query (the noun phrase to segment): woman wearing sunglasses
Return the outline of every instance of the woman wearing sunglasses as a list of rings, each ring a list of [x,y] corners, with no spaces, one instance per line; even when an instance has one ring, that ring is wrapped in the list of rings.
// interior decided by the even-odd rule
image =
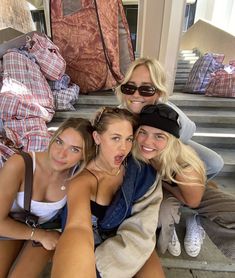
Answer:
[[[158,60],[146,58],[140,58],[133,62],[128,71],[121,85],[116,88],[116,93],[122,107],[125,107],[132,112],[138,115],[143,107],[149,104],[155,104],[164,102],[178,113],[179,117],[179,123],[180,127],[179,132],[180,140],[194,149],[205,164],[207,177],[209,179],[217,175],[223,166],[223,160],[217,153],[191,140],[196,128],[195,124],[176,106],[173,103],[167,102],[168,96],[166,86],[166,77],[163,69]],[[181,252],[181,248],[175,230],[169,229],[169,224],[173,227],[175,222],[178,223],[180,218],[177,207],[179,203],[175,203],[171,198],[167,198],[168,189],[164,187],[165,202],[172,202],[172,204],[167,204],[163,203],[160,211],[165,208],[175,207],[176,214],[172,216],[170,223],[168,223],[165,219],[161,219],[161,212],[160,215],[160,223],[164,231],[168,230],[167,235],[169,236],[164,236],[161,231],[158,243],[158,247],[163,254],[167,249],[173,255],[178,256]],[[187,232],[186,245],[190,247],[186,251],[190,256],[194,256],[200,252],[202,241],[204,236],[204,232],[200,225],[196,221],[196,217],[192,216],[187,220]]]
[[[143,108],[140,113],[139,123],[140,127],[137,131],[135,143],[133,149],[133,154],[136,158],[152,165],[158,172],[164,181],[163,186],[168,192],[167,196],[179,204],[188,206],[196,210],[198,217],[196,221],[202,221],[203,226],[211,239],[224,254],[229,257],[235,259],[235,213],[235,199],[233,195],[227,194],[209,185],[205,187],[206,181],[205,171],[203,163],[193,149],[179,140],[180,132],[180,128],[178,120],[178,114],[170,107],[165,104],[158,104],[156,105],[148,105]],[[170,210],[160,210],[160,218],[169,220]],[[169,236],[169,231],[166,226],[162,226],[162,238]],[[195,252],[184,242],[186,251],[190,251],[195,256],[199,254]]]

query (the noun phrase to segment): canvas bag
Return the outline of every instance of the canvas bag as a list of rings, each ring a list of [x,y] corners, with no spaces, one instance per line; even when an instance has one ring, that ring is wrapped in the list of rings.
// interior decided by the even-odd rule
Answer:
[[[185,92],[193,93],[204,94],[207,86],[210,81],[211,77],[211,73],[212,73],[216,70],[223,67],[222,63],[225,55],[221,54],[207,53],[201,57],[197,60],[193,66],[193,67],[189,74],[187,82],[183,90]]]
[[[47,79],[52,80],[56,80],[60,79],[65,72],[66,64],[65,60],[64,60],[59,51],[59,48],[44,34],[40,35],[36,33],[34,33],[32,37],[32,38],[28,36],[27,40],[28,51],[34,55],[39,65],[42,72]]]
[[[67,62],[66,73],[70,76],[72,81],[80,87],[81,93],[85,93],[102,89],[109,89],[114,87],[122,80],[129,65],[134,59],[129,30],[121,0],[79,0],[75,1],[63,0],[50,0],[52,36],[53,41],[60,49],[62,55]]]
[[[235,71],[231,73],[228,73],[227,71],[220,69],[222,70],[215,71],[212,75],[211,81],[209,83],[206,89],[205,95],[207,96],[222,97],[226,97],[235,98]]]

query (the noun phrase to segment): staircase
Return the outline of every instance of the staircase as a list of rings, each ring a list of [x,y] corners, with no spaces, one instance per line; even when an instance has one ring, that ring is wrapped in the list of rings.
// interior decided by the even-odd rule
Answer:
[[[186,113],[197,125],[197,130],[193,138],[193,140],[215,150],[217,152],[222,156],[225,162],[224,168],[216,179],[218,180],[222,187],[229,191],[235,192],[235,110],[235,99],[207,97],[203,95],[188,94],[182,93],[175,93],[170,97],[170,101],[174,103]],[[48,124],[48,128],[51,129],[55,128],[65,119],[71,116],[74,117],[78,117],[91,118],[97,109],[102,106],[116,106],[118,103],[113,93],[109,91],[107,92],[92,93],[88,95],[81,95],[76,105],[75,104],[76,111],[56,112],[52,122]]]
[[[178,56],[178,60],[176,74],[174,88],[175,91],[182,91],[183,88],[187,81],[189,73],[191,70],[193,66],[193,65],[199,57],[199,55],[198,51],[194,50],[181,50]]]

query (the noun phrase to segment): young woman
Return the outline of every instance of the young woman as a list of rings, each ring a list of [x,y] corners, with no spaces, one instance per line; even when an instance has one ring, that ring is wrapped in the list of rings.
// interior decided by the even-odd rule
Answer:
[[[197,153],[204,163],[206,168],[207,178],[210,179],[217,175],[223,166],[223,159],[215,152],[191,140],[190,140],[196,129],[195,124],[176,106],[173,103],[167,102],[168,96],[166,86],[166,77],[163,69],[160,63],[156,59],[140,58],[133,62],[128,71],[121,85],[116,88],[116,93],[122,107],[126,108],[133,113],[139,114],[143,107],[149,104],[156,104],[162,102],[166,102],[166,104],[174,109],[179,114],[180,130],[179,132],[181,141],[192,147]],[[190,216],[187,222],[187,245],[191,247],[186,251],[190,256],[194,256],[200,252],[204,232],[200,225],[196,221],[195,216]],[[176,232],[170,233],[167,233],[167,239],[169,246],[162,243],[163,237],[166,243],[166,237],[163,233],[164,227],[160,233],[160,237],[158,241],[158,245],[163,253],[167,250],[173,255],[177,256],[181,253],[181,249]],[[171,207],[176,207],[177,215],[172,216],[171,223],[172,227],[174,222],[178,223],[180,217],[178,213],[177,204],[171,198],[167,200],[168,189],[165,187],[163,192],[165,196],[164,200],[172,201]],[[162,208],[165,207],[165,202],[162,203]],[[169,223],[164,222],[168,227]],[[168,237],[171,234],[171,238]],[[162,248],[161,245],[165,245]]]
[[[136,158],[141,159],[146,163],[150,163],[159,173],[164,181],[163,186],[169,193],[167,197],[172,199],[179,204],[178,209],[174,206],[173,209],[178,210],[180,205],[186,205],[197,210],[197,212],[203,222],[203,225],[211,238],[223,253],[231,258],[235,258],[235,233],[234,229],[235,221],[234,213],[235,207],[235,200],[234,196],[224,193],[216,188],[205,187],[206,179],[204,165],[195,152],[190,146],[186,145],[179,140],[180,128],[178,120],[178,114],[170,107],[165,104],[159,104],[155,105],[147,105],[141,110],[139,122],[140,126],[137,132],[136,138],[136,142],[133,149],[133,153]],[[171,223],[170,217],[172,206],[166,204],[164,209],[160,208],[160,224],[164,223],[163,230],[163,237],[162,241],[168,244],[166,238],[170,236],[169,234]],[[195,251],[184,241],[185,249],[191,252],[196,256]]]
[[[82,171],[71,180],[69,188],[67,201],[68,211],[67,223],[56,250],[55,255],[52,272],[52,277],[96,277],[95,260],[94,249],[95,245],[100,243],[99,235],[97,233],[94,241],[92,226],[97,229],[97,220],[101,221],[105,214],[107,208],[122,183],[125,172],[124,161],[132,147],[133,137],[133,130],[135,122],[132,113],[125,109],[113,108],[105,107],[98,112],[94,120],[93,127],[93,136],[96,146],[96,154],[83,171]]]
[[[0,272],[0,277],[38,277],[46,264],[53,254],[61,233],[56,231],[30,227],[9,217],[9,213],[23,210],[24,190],[24,180],[25,166],[23,158],[20,155],[16,154],[11,156],[0,171],[0,236],[9,238],[5,240],[0,240],[0,259],[1,263]],[[52,138],[47,152],[35,153],[30,153],[33,160],[33,189],[31,205],[31,212],[39,217],[39,224],[50,222],[50,219],[55,218],[66,203],[66,198],[68,182],[71,172],[78,163],[81,168],[90,160],[94,145],[92,137],[92,128],[91,124],[88,120],[77,118],[70,118],[63,123],[54,134]],[[32,240],[41,243],[42,247],[32,247]]]

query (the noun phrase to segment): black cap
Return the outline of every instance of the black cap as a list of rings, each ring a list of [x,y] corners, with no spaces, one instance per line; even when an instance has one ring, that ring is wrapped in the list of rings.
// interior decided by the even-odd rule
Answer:
[[[169,106],[165,104],[161,103],[162,104],[151,105],[147,105],[143,107],[139,115],[139,125],[144,125],[154,127],[160,129],[169,133],[173,135],[177,138],[181,137],[180,136],[179,133],[180,127],[178,121],[178,114],[174,109]]]

